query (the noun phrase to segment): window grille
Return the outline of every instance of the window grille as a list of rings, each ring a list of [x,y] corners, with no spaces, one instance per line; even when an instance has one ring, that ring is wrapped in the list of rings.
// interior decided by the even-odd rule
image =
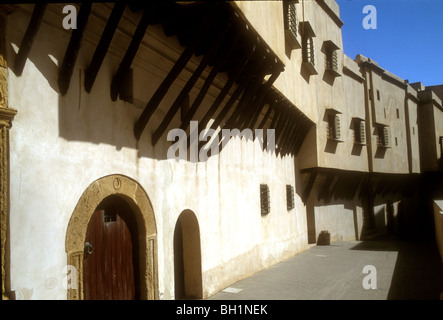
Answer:
[[[261,215],[266,215],[270,213],[270,194],[268,185],[264,184],[260,184],[260,199],[261,211]]]
[[[295,206],[294,195],[294,187],[290,185],[286,185],[286,195],[287,209],[288,211],[292,210]]]
[[[104,211],[104,216],[103,214],[104,221],[105,223],[116,222],[117,220],[117,211],[116,213],[115,209],[108,209]]]
[[[389,136],[388,127],[386,126],[379,126],[378,128],[378,132],[377,143],[378,147],[388,147],[389,145]]]
[[[336,72],[338,72],[338,58],[337,50],[330,50],[326,56],[326,70]]]
[[[315,62],[314,47],[313,38],[311,37],[304,37],[303,46],[303,62],[306,62],[311,64],[314,66],[315,66]]]
[[[338,115],[332,114],[328,116],[328,139],[335,140],[339,140],[341,136],[340,123],[340,119]]]
[[[365,142],[365,123],[363,120],[359,120],[354,122],[354,143],[359,144],[364,144]]]
[[[287,28],[294,39],[298,38],[297,37],[297,24],[296,7],[294,3],[290,3],[288,4],[287,21]]]

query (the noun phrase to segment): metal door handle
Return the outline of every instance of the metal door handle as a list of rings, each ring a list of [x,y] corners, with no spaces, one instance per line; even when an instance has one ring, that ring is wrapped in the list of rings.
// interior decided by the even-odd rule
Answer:
[[[88,255],[92,255],[92,254],[94,250],[94,249],[91,243],[89,242],[85,242],[84,249],[84,253],[85,257],[90,256]]]

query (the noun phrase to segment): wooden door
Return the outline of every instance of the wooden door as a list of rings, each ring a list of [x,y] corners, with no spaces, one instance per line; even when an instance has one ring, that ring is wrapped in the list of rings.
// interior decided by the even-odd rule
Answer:
[[[92,216],[88,225],[85,242],[85,249],[83,266],[84,270],[84,298],[87,300],[129,300],[135,298],[135,284],[133,254],[133,247],[130,230],[122,216],[118,211],[118,207],[104,210],[96,210]]]

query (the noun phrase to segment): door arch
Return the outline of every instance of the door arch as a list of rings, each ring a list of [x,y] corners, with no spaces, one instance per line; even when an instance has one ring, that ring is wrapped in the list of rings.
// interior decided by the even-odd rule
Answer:
[[[83,264],[85,249],[86,235],[89,222],[94,213],[100,206],[105,199],[111,196],[122,201],[129,207],[133,217],[133,223],[137,226],[135,233],[137,248],[137,274],[135,278],[139,280],[139,295],[141,299],[158,299],[157,242],[157,236],[155,218],[151,203],[144,189],[134,180],[122,175],[115,174],[101,178],[91,183],[82,194],[71,216],[66,233],[65,249],[67,253],[67,264],[77,270],[76,284],[68,284],[68,299],[73,300],[84,299],[84,279]]]
[[[200,232],[197,218],[191,210],[184,210],[179,216],[176,223],[174,233],[174,267],[175,289],[175,299],[201,299],[203,295],[202,284],[201,257]]]

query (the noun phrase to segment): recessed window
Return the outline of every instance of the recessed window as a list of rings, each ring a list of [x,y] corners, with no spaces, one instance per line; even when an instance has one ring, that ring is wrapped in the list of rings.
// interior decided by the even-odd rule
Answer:
[[[364,120],[360,119],[354,119],[354,143],[362,145],[365,144],[365,124]]]
[[[339,73],[338,58],[338,53],[340,48],[333,42],[330,40],[328,40],[323,43],[322,50],[321,50],[325,55],[325,70],[331,75],[335,77],[341,76],[340,71]]]
[[[288,211],[292,210],[295,206],[294,195],[294,187],[291,185],[286,185],[286,195],[287,209]]]
[[[270,213],[270,195],[269,188],[267,184],[260,184],[260,201],[261,211],[261,215],[266,215]]]
[[[395,145],[398,146],[398,140],[396,136],[395,139]]]
[[[298,28],[297,29],[298,24],[297,17],[296,6],[295,4],[299,1],[283,1],[284,17],[284,22],[286,41],[290,48],[291,49],[296,49],[301,47],[298,38],[297,34]]]
[[[340,123],[340,119],[338,115],[339,114],[329,114],[328,117],[328,139],[333,140],[339,140],[341,136]]]
[[[115,210],[113,209],[106,209],[104,212],[104,221],[105,223],[116,222],[117,218],[117,214]]]
[[[313,37],[308,36],[304,36],[306,37],[303,37],[303,54],[302,52],[303,57],[303,61],[304,63],[308,63],[315,67],[315,59],[314,44]]]
[[[377,145],[378,147],[387,148],[389,145],[389,136],[388,127],[384,125],[379,125],[377,128]]]
[[[338,72],[338,65],[337,50],[329,50],[326,55],[326,70],[331,71]]]
[[[380,101],[380,91],[378,90],[376,91],[377,95],[377,100]]]
[[[315,33],[309,21],[304,21],[300,23],[300,32],[302,35],[302,65],[305,70],[311,75],[317,75],[318,73],[315,67],[315,54],[314,41]]]
[[[400,113],[398,108],[397,107],[396,112],[397,119],[400,119]]]

